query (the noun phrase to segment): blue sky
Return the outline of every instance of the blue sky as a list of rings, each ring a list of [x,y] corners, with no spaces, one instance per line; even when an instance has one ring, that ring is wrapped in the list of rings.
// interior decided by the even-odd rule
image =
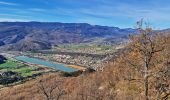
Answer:
[[[96,25],[116,26],[122,28],[126,28],[133,27],[136,21],[137,21],[142,18],[144,18],[148,20],[155,29],[164,28],[170,28],[170,0],[0,0],[0,21],[33,21],[52,22],[56,22],[77,23],[87,23],[91,24]]]

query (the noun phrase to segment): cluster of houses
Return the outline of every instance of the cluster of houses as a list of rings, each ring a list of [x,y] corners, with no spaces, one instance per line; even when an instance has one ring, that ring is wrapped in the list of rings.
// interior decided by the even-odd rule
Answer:
[[[103,70],[104,66],[105,68],[104,63],[106,63],[108,61],[107,58],[107,57],[102,58],[100,57],[87,56],[83,55],[84,56],[80,55],[76,55],[72,56],[74,55],[57,54],[52,54],[54,55],[48,55],[48,58],[47,55],[40,55],[34,56],[40,58],[47,60],[50,60],[55,62],[67,64],[76,65],[88,68],[93,68],[95,70]]]

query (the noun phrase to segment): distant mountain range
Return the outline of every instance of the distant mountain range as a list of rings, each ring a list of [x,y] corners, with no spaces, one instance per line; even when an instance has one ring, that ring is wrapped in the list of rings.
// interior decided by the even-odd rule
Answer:
[[[121,29],[117,27],[110,27],[106,26],[92,25],[85,23],[68,23],[48,22],[0,22],[0,50],[18,50],[25,51],[38,50],[49,49],[54,45],[63,44],[92,43],[96,41],[101,39],[102,41],[96,43],[102,44],[100,43],[115,43],[123,41],[127,39],[127,37],[130,33],[133,34],[137,33],[135,29],[128,28],[124,29]]]

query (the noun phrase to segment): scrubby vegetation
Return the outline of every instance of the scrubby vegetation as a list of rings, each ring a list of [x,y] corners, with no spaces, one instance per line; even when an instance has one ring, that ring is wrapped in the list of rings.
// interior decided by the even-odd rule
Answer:
[[[24,99],[28,100],[33,99],[40,100],[44,99],[49,100],[169,100],[170,98],[170,33],[153,33],[150,27],[145,28],[141,27],[142,23],[138,23],[139,27],[138,28],[141,34],[134,36],[130,36],[130,43],[126,47],[124,52],[113,62],[108,63],[103,71],[99,71],[92,73],[88,74],[84,74],[76,77],[61,77],[60,73],[47,74],[40,77],[34,80],[28,82],[22,85],[20,85],[10,88],[4,89],[0,91],[0,98],[3,98],[5,100],[15,99],[17,100]]]
[[[60,72],[45,74],[33,80],[29,81],[24,84],[13,87],[1,89],[0,93],[0,97],[4,100],[9,100],[13,99],[18,100],[22,99],[27,100],[43,100],[41,99],[50,100],[169,100],[170,98],[170,33],[154,33],[150,27],[142,28],[143,21],[137,23],[140,34],[138,35],[134,35],[129,37],[130,43],[123,49],[125,49],[122,53],[116,60],[108,62],[104,70],[86,74],[86,73],[82,74],[78,72],[72,73],[58,73]],[[21,70],[21,71],[25,72],[25,69]]]

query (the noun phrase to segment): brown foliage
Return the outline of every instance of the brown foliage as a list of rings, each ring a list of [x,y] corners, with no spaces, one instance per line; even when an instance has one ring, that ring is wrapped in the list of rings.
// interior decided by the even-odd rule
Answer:
[[[128,46],[128,50],[121,55],[115,62],[110,62],[103,71],[100,71],[86,75],[82,75],[75,77],[61,77],[60,73],[47,74],[37,78],[36,80],[32,80],[25,83],[17,86],[4,88],[0,90],[0,96],[1,100],[42,100],[46,99],[55,100],[109,100],[143,100],[145,99],[143,83],[144,78],[143,55],[140,50],[135,48],[142,48],[143,50],[143,45],[138,41],[144,41],[140,39],[142,38],[137,36],[133,42]],[[154,44],[156,50],[163,49],[159,52],[157,52],[152,55],[152,59],[149,61],[148,74],[149,74],[148,81],[148,88],[149,92],[148,96],[150,100],[154,100],[158,99],[167,100],[170,98],[170,35],[165,34],[163,35],[158,34],[151,37],[152,41]],[[152,51],[152,48],[148,47],[149,43],[145,49],[145,50]],[[58,95],[60,98],[57,99]]]

